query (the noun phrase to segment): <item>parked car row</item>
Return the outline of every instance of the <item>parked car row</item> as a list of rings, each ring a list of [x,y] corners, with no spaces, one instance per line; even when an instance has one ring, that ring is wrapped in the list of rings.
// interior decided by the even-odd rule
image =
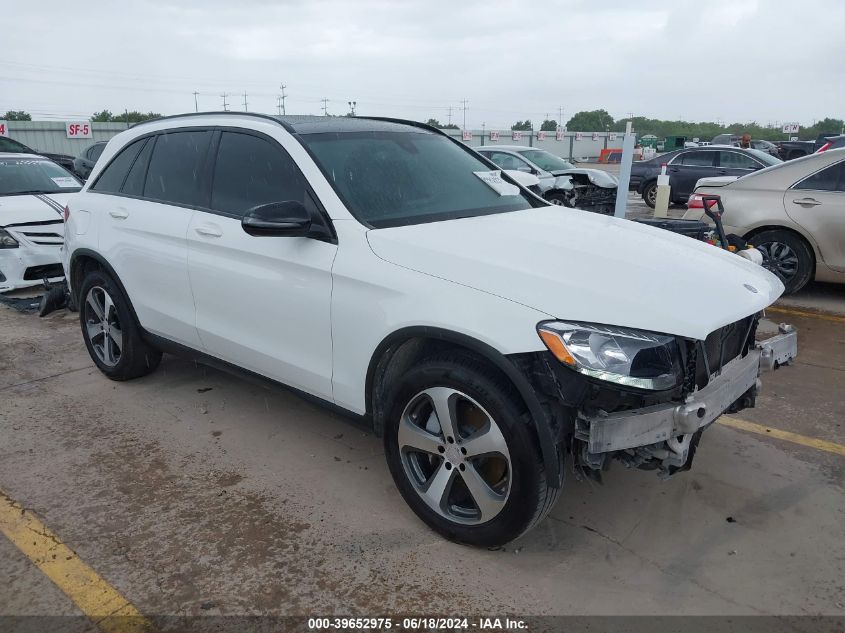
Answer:
[[[51,160],[60,165],[68,171],[73,171],[73,167],[74,157],[63,154],[40,152],[31,148],[16,140],[6,137],[0,137],[0,155],[9,153],[28,154],[35,154]]]

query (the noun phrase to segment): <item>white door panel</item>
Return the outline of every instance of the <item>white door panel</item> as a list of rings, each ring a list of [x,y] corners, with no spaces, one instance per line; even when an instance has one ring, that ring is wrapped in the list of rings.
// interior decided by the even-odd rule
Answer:
[[[100,243],[104,256],[111,264],[126,289],[142,327],[151,332],[191,347],[199,347],[199,339],[196,331],[194,309],[187,269],[186,234],[194,210],[131,198],[102,195],[92,196],[88,199],[104,207],[101,216]]]
[[[332,353],[330,307],[332,283],[331,270],[337,247],[321,241],[300,237],[254,237],[243,231],[239,219],[198,211],[188,230],[188,267],[196,305],[197,327],[205,351],[211,355],[249,370],[326,399],[331,399],[331,373]]]

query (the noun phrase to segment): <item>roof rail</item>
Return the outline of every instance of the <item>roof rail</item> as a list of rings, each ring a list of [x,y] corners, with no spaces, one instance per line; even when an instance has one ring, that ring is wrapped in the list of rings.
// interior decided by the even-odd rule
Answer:
[[[131,125],[129,129],[146,124],[159,121],[208,115],[232,115],[243,116],[259,118],[272,121],[284,127],[287,131],[292,132],[293,128],[284,121],[271,115],[249,112],[225,111],[213,111],[209,112],[204,112],[186,113],[159,117],[138,122]]]

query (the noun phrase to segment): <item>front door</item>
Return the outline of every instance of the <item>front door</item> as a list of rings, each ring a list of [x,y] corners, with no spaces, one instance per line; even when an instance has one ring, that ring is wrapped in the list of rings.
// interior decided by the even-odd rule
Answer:
[[[788,215],[814,237],[823,260],[829,267],[839,271],[845,271],[845,161],[840,161],[821,170],[799,182],[785,192],[784,206]]]
[[[675,157],[669,164],[667,172],[670,176],[671,200],[677,202],[685,202],[693,191],[697,181],[701,178],[717,175],[714,165],[717,152],[709,151],[694,151],[683,152]]]
[[[197,211],[188,228],[188,267],[196,310],[196,323],[204,348],[210,355],[325,399],[331,399],[332,354],[330,305],[332,284],[331,269],[337,248],[336,244],[304,237],[258,237],[247,234],[240,224],[246,211],[258,205],[294,200],[316,209],[316,200],[300,170],[278,141],[257,133],[221,131],[214,144],[216,153],[210,209]]]

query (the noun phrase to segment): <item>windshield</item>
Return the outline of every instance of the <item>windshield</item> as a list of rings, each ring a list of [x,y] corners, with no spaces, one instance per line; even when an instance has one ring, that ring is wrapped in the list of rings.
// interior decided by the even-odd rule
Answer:
[[[369,131],[359,132],[306,134],[301,137],[327,178],[353,215],[364,224],[376,228],[398,226],[520,210],[534,207],[535,203],[517,187],[471,153],[444,136],[418,131],[398,132]]]
[[[39,193],[72,193],[80,190],[81,184],[78,180],[63,168],[49,160],[37,158],[0,158],[0,196]]]
[[[753,155],[756,158],[768,166],[776,165],[784,162],[778,158],[773,156],[769,153],[754,149],[747,149],[746,151]]]
[[[519,153],[533,163],[542,169],[547,171],[551,171],[575,169],[574,165],[567,161],[546,151],[533,149],[535,150],[530,150],[520,151]]]

